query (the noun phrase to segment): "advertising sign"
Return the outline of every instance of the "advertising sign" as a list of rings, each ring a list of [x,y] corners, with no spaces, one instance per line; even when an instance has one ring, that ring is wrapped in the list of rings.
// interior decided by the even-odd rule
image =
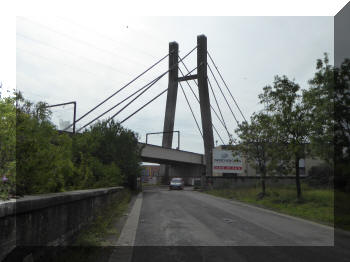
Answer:
[[[225,150],[213,149],[213,172],[218,173],[242,173],[243,171],[242,160],[240,156],[238,155],[233,155],[231,150]]]

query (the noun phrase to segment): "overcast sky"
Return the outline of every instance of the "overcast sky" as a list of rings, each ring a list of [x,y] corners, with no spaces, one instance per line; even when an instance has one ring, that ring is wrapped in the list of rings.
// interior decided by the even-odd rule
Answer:
[[[315,71],[316,60],[323,57],[324,52],[329,53],[333,65],[333,17],[131,17],[104,19],[104,17],[85,19],[17,17],[17,89],[23,92],[25,97],[33,101],[45,101],[50,104],[77,101],[77,118],[117,90],[168,52],[168,43],[172,41],[179,42],[180,56],[184,55],[196,45],[197,34],[205,34],[208,39],[208,48],[246,118],[261,108],[257,97],[264,86],[272,83],[275,75],[286,75],[297,82],[303,88],[308,88],[307,81],[312,78]],[[203,153],[203,142],[182,93],[179,87],[174,130],[181,131],[181,140],[180,149],[194,152]],[[162,131],[165,111],[166,93],[123,124],[139,134],[141,142],[145,142],[145,133]],[[154,78],[167,70],[168,60],[165,61],[78,123],[79,127],[118,102]],[[118,116],[116,120],[122,120],[167,87],[167,75]],[[237,125],[218,88],[211,79],[227,124],[232,134]],[[71,106],[53,109],[53,120],[57,125],[59,119],[71,120],[73,112]],[[199,105],[184,82],[183,86],[199,121],[200,117]],[[212,112],[213,122],[226,144],[229,139],[216,117]],[[196,67],[196,52],[193,52],[185,61],[190,70]],[[238,120],[243,120],[228,93],[224,90]],[[151,136],[148,142],[161,145],[161,136]],[[119,110],[122,105],[104,117],[107,118]],[[177,139],[174,139],[173,147],[177,147]],[[221,144],[220,140],[214,132],[215,139]],[[213,97],[211,97],[212,104],[215,108]]]

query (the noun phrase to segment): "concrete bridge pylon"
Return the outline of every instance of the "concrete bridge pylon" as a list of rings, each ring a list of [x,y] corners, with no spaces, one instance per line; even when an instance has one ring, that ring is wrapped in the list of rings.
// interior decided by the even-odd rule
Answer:
[[[203,134],[205,166],[205,172],[201,173],[203,185],[206,176],[212,176],[212,152],[214,144],[211,113],[210,106],[210,101],[207,78],[207,39],[205,35],[197,35],[197,74],[195,75],[179,78],[179,46],[177,42],[169,42],[169,75],[167,96],[165,114],[163,132],[162,147],[171,148],[172,146],[175,116],[178,87],[179,82],[197,79],[198,83],[198,87],[200,104],[201,118]],[[167,164],[162,164],[160,170],[161,175],[163,178],[163,182],[168,182],[172,166]]]

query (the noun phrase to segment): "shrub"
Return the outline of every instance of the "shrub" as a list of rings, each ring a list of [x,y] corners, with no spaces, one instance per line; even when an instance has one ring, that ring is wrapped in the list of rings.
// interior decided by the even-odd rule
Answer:
[[[16,165],[15,159],[16,133],[16,119],[15,98],[2,98],[0,101],[0,199],[7,199],[10,195],[14,195],[16,186],[15,187]]]
[[[0,199],[7,199],[12,195],[18,195],[57,192],[69,190],[125,185],[135,189],[137,177],[140,173],[140,151],[136,134],[130,130],[113,121],[109,122],[98,122],[83,133],[72,136],[59,132],[50,120],[51,113],[47,108],[45,103],[41,102],[35,104],[25,100],[19,92],[15,98],[8,98],[0,99]]]
[[[323,186],[330,185],[333,181],[334,173],[333,175],[333,170],[330,166],[326,164],[324,164],[317,166],[313,166],[309,171],[306,181],[309,186]]]

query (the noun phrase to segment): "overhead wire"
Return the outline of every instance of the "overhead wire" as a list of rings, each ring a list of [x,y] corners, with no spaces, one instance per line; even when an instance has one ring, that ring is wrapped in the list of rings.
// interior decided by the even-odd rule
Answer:
[[[124,57],[121,56],[112,51],[101,48],[100,47],[83,40],[76,38],[70,35],[53,29],[47,26],[40,23],[24,17],[22,17],[20,18],[28,21],[33,24],[35,24],[43,28],[56,34],[64,36],[66,38],[70,39],[75,42],[78,42],[87,46],[89,46],[95,49],[105,53],[111,55],[118,57],[122,59],[127,60],[133,63],[135,63],[142,64],[135,60],[134,60]]]
[[[39,43],[41,45],[61,51],[71,55],[72,56],[79,58],[80,58],[91,61],[91,62],[102,65],[102,66],[107,67],[114,71],[130,76],[130,74],[123,71],[119,70],[112,66],[107,64],[102,63],[98,61],[94,60],[90,58],[79,55],[75,55],[77,54],[68,50],[64,49],[51,45],[48,44],[39,40],[17,33],[16,34],[16,35],[28,40]]]
[[[81,28],[86,31],[95,33],[96,35],[100,35],[99,36],[109,40],[110,41],[117,44],[118,45],[128,45],[128,48],[131,48],[147,55],[150,57],[154,58],[154,55],[153,55],[146,51],[134,46],[129,46],[131,45],[125,42],[118,41],[110,36],[103,34],[97,30],[91,28],[76,22],[66,18],[64,19],[61,17],[57,17],[60,19],[66,22],[67,22],[68,19],[68,23],[73,24],[76,26]],[[136,30],[134,29],[129,27],[128,30]]]
[[[42,59],[47,60],[51,62],[56,59],[49,58],[32,52],[28,50],[16,47],[16,50],[19,50],[27,53],[31,55],[31,56],[38,57]],[[56,60],[58,62],[64,65],[65,66],[73,68],[82,72],[84,72],[95,75],[96,76],[100,77],[99,75],[95,73],[81,68],[77,66],[72,65]]]

